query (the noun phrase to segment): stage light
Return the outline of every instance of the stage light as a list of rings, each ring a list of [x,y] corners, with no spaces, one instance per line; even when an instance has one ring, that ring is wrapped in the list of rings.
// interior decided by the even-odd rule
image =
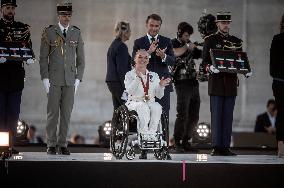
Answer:
[[[10,158],[11,156],[12,155],[10,150],[9,149],[10,144],[9,139],[9,132],[0,132],[0,159],[3,160]]]
[[[16,141],[16,142],[20,143],[18,142],[27,142],[27,135],[29,128],[28,124],[24,121],[22,120],[18,120],[17,126]]]
[[[202,138],[207,138],[208,137],[210,132],[209,127],[207,124],[199,124],[196,131],[197,131],[198,135]]]
[[[0,132],[0,145],[1,149],[3,147],[9,147],[9,132]]]
[[[112,122],[108,121],[106,122],[105,122],[103,130],[104,130],[106,135],[110,135],[111,129],[111,123]]]
[[[101,125],[100,125],[98,130],[99,136],[99,144],[104,147],[109,147],[110,143],[111,126],[111,121],[107,121],[105,122]]]
[[[197,146],[198,147],[210,147],[211,143],[211,131],[210,124],[206,122],[200,122],[194,129],[194,131],[192,141],[193,145]]]

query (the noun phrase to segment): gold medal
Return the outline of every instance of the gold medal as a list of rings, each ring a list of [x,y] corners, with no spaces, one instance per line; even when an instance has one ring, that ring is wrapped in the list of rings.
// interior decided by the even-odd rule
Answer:
[[[149,95],[145,95],[144,98],[144,102],[148,102],[150,99]]]

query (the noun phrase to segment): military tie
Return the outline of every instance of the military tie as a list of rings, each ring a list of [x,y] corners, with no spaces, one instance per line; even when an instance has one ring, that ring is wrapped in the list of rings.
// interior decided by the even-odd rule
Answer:
[[[64,29],[63,31],[63,35],[66,39],[66,29]]]

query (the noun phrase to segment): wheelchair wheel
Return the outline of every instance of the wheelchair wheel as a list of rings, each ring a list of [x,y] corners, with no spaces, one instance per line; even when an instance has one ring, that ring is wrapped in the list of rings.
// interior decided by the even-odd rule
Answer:
[[[126,152],[127,142],[128,142],[129,124],[129,112],[126,106],[124,105],[121,106],[115,110],[112,120],[112,125],[111,136],[110,141],[111,139],[111,149],[114,156],[118,159],[122,159],[122,158]]]
[[[135,152],[133,148],[132,148],[126,152],[126,158],[129,160],[133,160],[135,157]]]

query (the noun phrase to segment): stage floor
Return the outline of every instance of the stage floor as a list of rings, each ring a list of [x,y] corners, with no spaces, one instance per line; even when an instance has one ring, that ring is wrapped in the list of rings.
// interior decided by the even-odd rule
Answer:
[[[17,155],[13,155],[8,161],[68,161],[74,161],[97,162],[109,162],[107,161],[116,162],[152,162],[175,163],[182,163],[183,161],[186,163],[220,163],[243,164],[284,164],[284,158],[280,158],[275,155],[250,155],[226,156],[227,157],[221,156],[211,156],[207,154],[171,154],[173,160],[156,160],[153,153],[148,153],[148,160],[140,160],[137,154],[134,160],[129,160],[125,158],[119,160],[113,157],[111,153],[73,153],[69,156],[61,155],[48,155],[44,152],[21,152]]]

